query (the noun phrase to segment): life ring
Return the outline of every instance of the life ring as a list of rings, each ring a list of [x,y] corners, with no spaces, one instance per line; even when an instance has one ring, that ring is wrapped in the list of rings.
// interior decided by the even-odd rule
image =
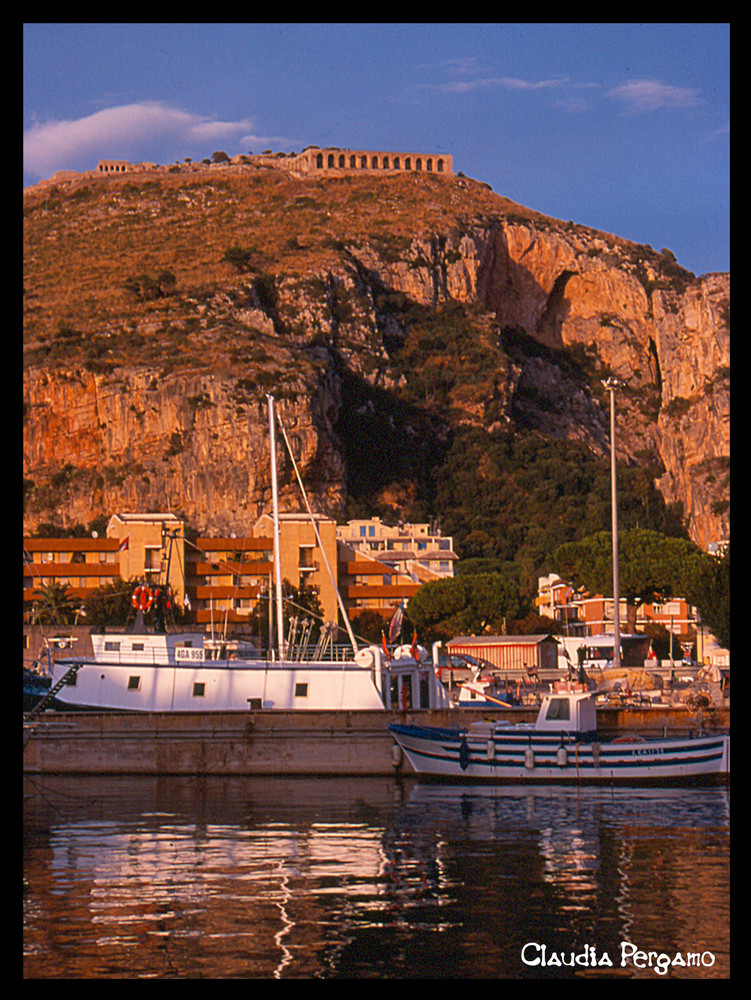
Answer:
[[[140,585],[135,590],[132,596],[132,605],[138,610],[145,611],[149,609],[153,602],[153,595],[149,587],[145,585]]]

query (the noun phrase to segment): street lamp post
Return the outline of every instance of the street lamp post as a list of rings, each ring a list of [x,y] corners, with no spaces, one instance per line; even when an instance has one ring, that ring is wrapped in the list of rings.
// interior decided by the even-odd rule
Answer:
[[[603,381],[603,385],[610,395],[610,434],[611,456],[611,502],[612,536],[613,609],[614,645],[614,667],[619,671],[621,666],[620,631],[620,599],[618,545],[617,493],[616,472],[615,421],[615,390],[620,384],[618,380],[612,377]]]

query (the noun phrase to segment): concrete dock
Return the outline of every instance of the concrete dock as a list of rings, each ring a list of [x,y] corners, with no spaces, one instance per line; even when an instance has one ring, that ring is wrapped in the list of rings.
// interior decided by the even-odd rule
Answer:
[[[23,769],[26,774],[253,775],[384,775],[412,773],[407,762],[395,762],[393,755],[394,742],[387,728],[390,722],[413,722],[424,725],[455,727],[483,718],[535,721],[537,710],[520,708],[490,711],[483,709],[405,712],[361,711],[344,712],[284,711],[185,713],[45,712],[24,728]],[[645,735],[725,730],[729,729],[729,708],[717,708],[699,718],[683,707],[652,706],[643,708],[606,708],[598,710],[599,728],[612,733],[637,730]]]

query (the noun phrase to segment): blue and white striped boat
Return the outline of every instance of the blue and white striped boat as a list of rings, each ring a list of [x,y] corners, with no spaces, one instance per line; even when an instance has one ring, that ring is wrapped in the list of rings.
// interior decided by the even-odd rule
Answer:
[[[464,728],[449,729],[391,723],[388,729],[419,777],[426,780],[497,782],[595,783],[601,782],[652,783],[687,783],[725,779],[729,775],[730,735],[693,735],[648,739],[633,735],[611,738],[598,735],[594,692],[558,692],[544,695],[536,723],[476,722]]]

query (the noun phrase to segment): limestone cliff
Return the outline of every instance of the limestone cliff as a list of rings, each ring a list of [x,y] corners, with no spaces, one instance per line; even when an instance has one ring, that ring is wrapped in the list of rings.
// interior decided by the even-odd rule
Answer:
[[[273,393],[316,506],[341,514],[352,482],[349,432],[365,409],[385,405],[394,433],[418,441],[444,437],[461,424],[517,426],[585,444],[599,455],[608,451],[608,423],[602,377],[618,376],[618,454],[625,462],[649,464],[667,501],[682,501],[691,536],[702,546],[729,535],[729,276],[720,273],[693,278],[669,254],[522,209],[466,178],[304,181],[253,174],[218,182],[175,178],[147,183],[96,183],[28,194],[25,201],[24,529],[49,521],[70,526],[116,510],[179,510],[202,532],[247,531],[270,500],[266,392]],[[289,465],[281,471],[285,506],[298,504]],[[389,486],[398,493],[410,480],[394,469]]]

